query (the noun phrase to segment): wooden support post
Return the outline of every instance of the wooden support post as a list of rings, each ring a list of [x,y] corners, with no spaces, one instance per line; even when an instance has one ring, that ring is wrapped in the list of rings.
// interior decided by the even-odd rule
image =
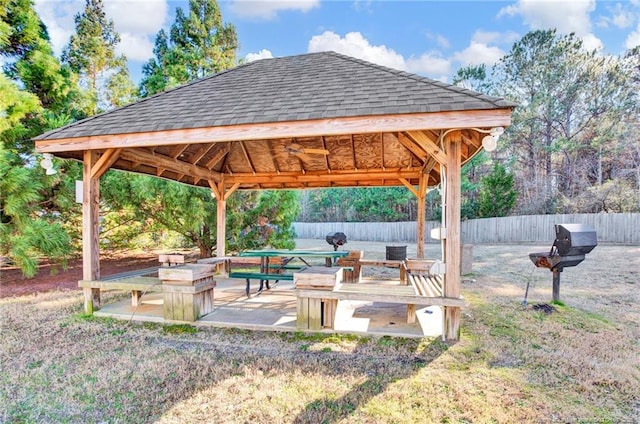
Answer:
[[[458,298],[460,294],[460,280],[461,242],[460,237],[461,175],[461,131],[453,131],[446,136],[445,141],[447,161],[446,170],[446,180],[445,209],[444,213],[446,226],[445,257],[446,269],[443,292],[444,297]],[[459,307],[446,306],[444,310],[444,339],[450,341],[459,340],[461,311]]]
[[[424,259],[425,224],[426,200],[428,174],[421,174],[419,181],[419,184],[417,200],[417,257],[420,259]]]
[[[83,240],[83,280],[94,281],[100,279],[99,248],[99,174],[92,174],[92,169],[98,159],[98,153],[89,150],[84,152],[83,161],[83,204],[82,208],[83,214],[82,236]],[[84,288],[84,312],[92,315],[94,308],[100,308],[100,289],[94,288]]]
[[[412,324],[416,323],[416,305],[414,304],[408,304],[407,307],[407,323]]]
[[[425,222],[427,183],[428,185],[428,174],[421,174],[420,176],[418,190],[417,190],[405,179],[401,178],[400,181],[417,197],[417,232],[416,236],[417,244],[417,258],[424,259]]]
[[[221,182],[217,184],[217,195],[216,193],[217,200],[217,257],[224,257],[226,254],[226,199],[225,193],[224,184],[225,183]]]

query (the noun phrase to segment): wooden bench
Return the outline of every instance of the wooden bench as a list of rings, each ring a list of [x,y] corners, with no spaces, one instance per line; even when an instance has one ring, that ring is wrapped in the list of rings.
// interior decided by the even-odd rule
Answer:
[[[78,286],[82,288],[88,288],[104,290],[130,290],[132,295],[132,306],[136,307],[139,306],[143,293],[152,292],[158,292],[162,291],[162,283],[160,279],[156,277],[132,276],[128,277],[123,277],[115,279],[105,279],[96,281],[92,280],[83,280],[79,281]]]
[[[293,281],[293,274],[266,273],[246,271],[232,271],[227,275],[231,278],[237,278],[246,280],[246,287],[245,292],[247,297],[250,297],[250,279],[260,279],[260,286],[257,294],[260,294],[264,289],[264,285],[266,281],[266,289],[270,289],[269,281],[271,280],[277,282],[281,280],[286,281]]]
[[[369,301],[384,303],[407,304],[407,323],[416,323],[416,305],[428,306],[459,307],[466,307],[465,298],[448,298],[442,296],[442,288],[443,280],[440,274],[440,261],[409,260],[401,268],[405,268],[407,278],[410,284],[406,285],[393,285],[374,283],[345,283],[338,285],[331,291],[297,289],[296,294],[298,298],[321,299],[313,307],[319,310],[306,312],[310,315],[322,316],[323,308],[322,302],[336,302],[342,300]],[[315,325],[312,329],[319,330],[322,326],[334,328],[334,317],[328,317],[331,322],[324,322],[321,326]]]
[[[332,291],[306,290],[297,290],[297,297],[302,298],[311,298],[327,300],[331,299],[338,300],[345,300],[368,301],[386,303],[407,304],[407,323],[416,323],[416,305],[429,306],[447,306],[464,307],[466,304],[463,298],[428,297],[420,295],[412,285],[386,285],[374,283],[344,283]],[[318,311],[314,313],[320,316],[322,312]],[[333,322],[330,323],[329,328],[333,328]]]

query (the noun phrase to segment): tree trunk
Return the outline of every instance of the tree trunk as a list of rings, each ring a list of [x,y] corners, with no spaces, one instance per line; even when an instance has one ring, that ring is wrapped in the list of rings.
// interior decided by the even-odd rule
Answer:
[[[199,254],[201,259],[203,258],[207,258],[211,256],[212,249],[211,242],[211,232],[209,226],[203,226],[201,231],[200,238],[196,242],[199,249]]]

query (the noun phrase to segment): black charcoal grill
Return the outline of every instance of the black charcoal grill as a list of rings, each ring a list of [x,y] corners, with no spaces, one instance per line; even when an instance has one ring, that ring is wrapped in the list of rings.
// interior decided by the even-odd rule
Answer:
[[[597,238],[596,231],[587,225],[583,224],[555,224],[556,237],[549,252],[530,253],[529,257],[536,267],[541,267],[550,269],[553,274],[553,300],[559,302],[560,274],[564,268],[576,266],[585,259],[585,255],[593,250],[597,244]]]
[[[347,237],[344,233],[340,232],[333,232],[328,234],[327,234],[325,238],[326,242],[334,247],[334,251],[337,251],[338,247],[343,245],[347,243]]]

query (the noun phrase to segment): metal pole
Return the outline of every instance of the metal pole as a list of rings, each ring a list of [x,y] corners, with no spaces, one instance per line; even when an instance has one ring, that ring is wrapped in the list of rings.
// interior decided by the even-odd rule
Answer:
[[[552,270],[553,276],[553,301],[556,302],[560,301],[560,272],[562,271],[555,268]]]

